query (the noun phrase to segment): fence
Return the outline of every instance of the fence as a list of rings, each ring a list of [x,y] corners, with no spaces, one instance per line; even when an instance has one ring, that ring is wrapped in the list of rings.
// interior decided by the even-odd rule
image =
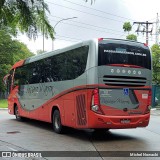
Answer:
[[[153,85],[152,88],[152,107],[155,108],[156,107],[160,107],[160,85]]]

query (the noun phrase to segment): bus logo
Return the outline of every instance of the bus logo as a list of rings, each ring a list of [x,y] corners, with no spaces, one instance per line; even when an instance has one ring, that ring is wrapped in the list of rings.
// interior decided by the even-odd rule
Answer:
[[[129,94],[129,88],[123,88],[123,94],[126,96],[130,95]]]

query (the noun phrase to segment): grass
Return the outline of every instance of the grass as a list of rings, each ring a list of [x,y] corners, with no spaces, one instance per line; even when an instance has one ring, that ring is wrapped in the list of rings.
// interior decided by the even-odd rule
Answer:
[[[0,99],[0,108],[7,108],[8,106],[7,99]]]

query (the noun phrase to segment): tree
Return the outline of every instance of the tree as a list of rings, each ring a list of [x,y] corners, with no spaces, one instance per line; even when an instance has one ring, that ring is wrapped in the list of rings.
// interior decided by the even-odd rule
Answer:
[[[25,59],[34,55],[27,47],[24,43],[20,42],[17,40],[13,40],[13,46],[14,44],[17,48],[13,54],[13,63],[14,63],[21,60]]]
[[[137,36],[133,34],[129,34],[126,38],[126,39],[131,40],[137,41]]]
[[[89,1],[91,1],[91,3],[92,5],[94,1],[95,3],[95,0],[91,0]],[[84,1],[87,2],[90,0],[87,0],[86,0]]]
[[[133,34],[129,34],[129,33],[132,29],[132,27],[130,23],[131,22],[126,22],[123,24],[123,28],[124,32],[128,32],[128,36],[127,34],[126,39],[131,40],[137,41],[137,36]]]
[[[129,35],[129,33],[132,29],[132,27],[130,23],[131,22],[125,22],[123,25],[123,30],[126,32],[128,32]]]
[[[5,90],[5,88],[2,82],[4,76],[8,73],[11,68],[12,65],[16,62],[22,59],[26,59],[28,57],[32,56],[33,54],[34,53],[30,52],[26,45],[16,40],[12,40],[11,36],[9,35],[4,31],[0,31],[0,92],[4,92]]]
[[[152,55],[152,59],[153,73],[153,80],[156,84],[160,84],[160,46],[156,44],[155,44],[151,47]]]
[[[53,40],[54,36],[53,34],[54,32],[53,28],[50,24],[46,15],[46,12],[50,12],[46,3],[44,3],[44,0],[1,0],[0,3],[0,27],[1,31],[3,29],[11,31],[14,34],[18,33],[17,32],[17,28],[20,32],[25,33],[27,33],[28,37],[31,38],[36,38],[38,32],[45,33],[43,34],[47,37],[50,36]]]
[[[42,54],[48,51],[38,50],[36,52],[37,55]]]
[[[49,21],[46,15],[46,12],[50,13],[49,10],[48,5],[43,1],[45,0],[0,0],[0,30],[5,30],[8,32],[12,33],[12,35],[16,35],[19,30],[22,33],[27,33],[27,34],[30,39],[33,38],[35,39],[36,38],[38,34],[36,33],[40,32],[46,36],[44,37],[48,38],[49,35],[53,40],[54,38],[54,30]],[[91,4],[96,0],[90,0],[91,2]],[[84,0],[87,2],[90,1],[88,0]]]

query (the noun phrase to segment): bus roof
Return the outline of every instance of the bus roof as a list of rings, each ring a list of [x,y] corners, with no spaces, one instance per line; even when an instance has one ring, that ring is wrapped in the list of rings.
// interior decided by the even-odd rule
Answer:
[[[83,45],[88,44],[92,42],[96,42],[95,43],[99,41],[99,42],[105,40],[117,41],[121,41],[125,42],[123,41],[134,43],[148,47],[149,46],[147,46],[143,43],[131,40],[122,39],[106,38],[98,38],[94,39],[88,40],[82,42],[76,43],[72,45],[65,47],[61,49],[59,49],[52,51],[43,53],[39,55],[37,55],[30,57],[25,60],[22,60],[15,63],[12,67],[13,70],[14,68],[22,66],[22,65],[37,61],[41,59],[47,58],[48,57],[59,54],[63,52],[69,51],[69,50],[77,48]]]
[[[134,40],[122,39],[108,38],[98,38],[99,41],[106,40],[117,41],[121,41],[134,43],[145,46],[145,47],[149,47],[148,46],[146,43],[139,42]]]
[[[65,47],[61,49],[59,49],[52,51],[43,53],[39,55],[37,55],[30,57],[25,60],[25,64],[27,64],[35,61],[49,57],[55,55],[59,54],[63,52],[69,51],[69,50],[77,48],[83,45],[84,43],[85,42],[82,42],[78,43]]]

